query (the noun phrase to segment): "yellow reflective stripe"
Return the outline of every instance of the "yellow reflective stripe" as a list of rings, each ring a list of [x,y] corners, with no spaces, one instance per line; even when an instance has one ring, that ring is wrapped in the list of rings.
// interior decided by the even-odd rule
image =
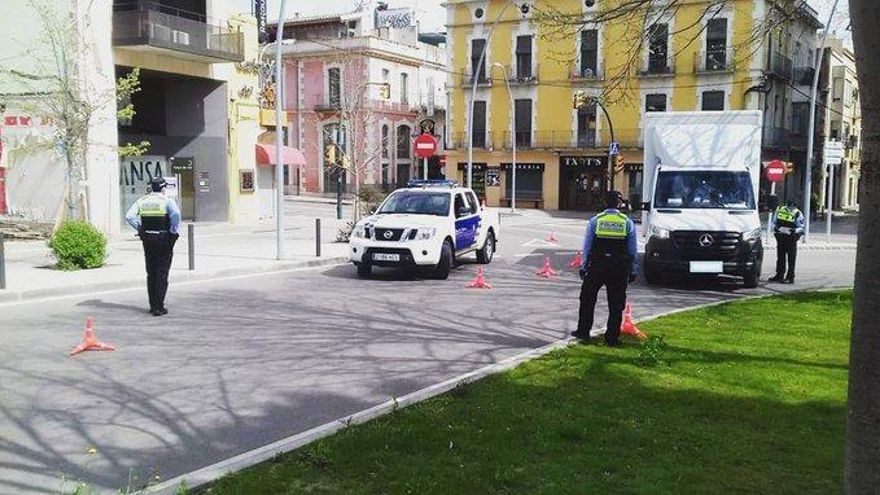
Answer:
[[[627,217],[621,214],[600,214],[597,219],[595,236],[602,238],[614,238],[621,239],[627,237]]]
[[[785,222],[794,222],[796,214],[795,211],[790,210],[786,207],[781,207],[777,209],[777,220]]]
[[[138,215],[151,217],[154,216],[165,216],[167,213],[167,200],[150,198],[139,202],[138,209]]]

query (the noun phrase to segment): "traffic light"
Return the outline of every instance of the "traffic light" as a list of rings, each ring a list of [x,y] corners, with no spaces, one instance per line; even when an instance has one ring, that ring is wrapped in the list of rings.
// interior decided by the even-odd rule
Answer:
[[[793,173],[794,171],[794,166],[792,162],[786,162],[784,166],[784,169],[786,174]]]
[[[380,97],[384,99],[390,99],[391,97],[391,93],[390,84],[388,83],[383,83],[380,87]]]
[[[336,145],[332,144],[328,144],[326,148],[325,153],[325,162],[330,163],[336,163]]]

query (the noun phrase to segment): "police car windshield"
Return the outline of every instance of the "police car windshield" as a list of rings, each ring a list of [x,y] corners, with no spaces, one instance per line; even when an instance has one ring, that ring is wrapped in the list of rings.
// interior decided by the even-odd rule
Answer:
[[[716,171],[662,171],[658,174],[654,204],[658,208],[695,209],[721,209],[750,210],[755,209],[755,202],[750,175],[746,172]]]
[[[383,204],[376,214],[406,214],[427,215],[446,216],[449,214],[451,195],[446,192],[440,192],[434,193],[410,191],[400,191],[392,194]]]

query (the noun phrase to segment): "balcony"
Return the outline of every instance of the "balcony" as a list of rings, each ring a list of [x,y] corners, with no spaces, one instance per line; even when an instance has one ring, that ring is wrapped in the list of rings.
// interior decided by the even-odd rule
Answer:
[[[210,24],[204,15],[148,1],[114,2],[113,9],[113,45],[119,47],[144,47],[161,54],[173,53],[184,58],[207,63],[240,62],[244,60],[243,49],[243,36],[241,32]]]
[[[507,76],[510,85],[533,85],[538,84],[539,80],[538,76],[539,72],[539,64],[536,63],[533,70],[525,71],[519,74],[517,68],[509,68]]]
[[[640,74],[643,77],[665,77],[674,76],[675,72],[674,59],[673,55],[667,55],[666,57],[650,55],[641,69]]]
[[[471,87],[474,79],[473,69],[469,66],[468,68],[460,71],[460,86],[464,88]],[[483,73],[477,75],[477,86],[489,87],[492,86],[492,81],[488,74],[488,69],[481,72]]]
[[[610,138],[607,131],[601,131],[597,134],[595,130],[580,132],[576,130],[532,130],[530,131],[494,131],[482,133],[474,144],[474,149],[483,149],[496,151],[500,150],[511,151],[516,137],[517,150],[535,150],[568,151],[583,149],[601,149],[606,152]],[[641,147],[640,129],[636,128],[615,129],[615,138],[623,149],[635,149]],[[467,132],[454,132],[447,135],[446,149],[467,149],[469,142]]]
[[[731,72],[735,70],[735,52],[733,48],[728,47],[726,48],[704,50],[696,55],[694,72],[699,74]]]
[[[793,65],[791,58],[785,56],[778,51],[774,51],[771,55],[770,67],[768,73],[782,80],[788,80],[792,79]]]

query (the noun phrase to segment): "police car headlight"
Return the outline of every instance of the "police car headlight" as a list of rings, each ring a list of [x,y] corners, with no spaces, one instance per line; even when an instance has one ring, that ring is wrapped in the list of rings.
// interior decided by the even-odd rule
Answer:
[[[747,241],[753,241],[757,240],[761,238],[763,232],[762,228],[757,228],[743,234],[743,239]]]
[[[660,239],[668,239],[670,236],[670,232],[668,229],[660,228],[652,225],[651,232],[652,236],[656,237]]]
[[[415,240],[429,240],[433,238],[436,234],[437,230],[436,228],[421,228],[417,230]]]
[[[365,229],[363,225],[356,225],[353,230],[352,232],[352,236],[356,238],[364,238],[365,236]]]

